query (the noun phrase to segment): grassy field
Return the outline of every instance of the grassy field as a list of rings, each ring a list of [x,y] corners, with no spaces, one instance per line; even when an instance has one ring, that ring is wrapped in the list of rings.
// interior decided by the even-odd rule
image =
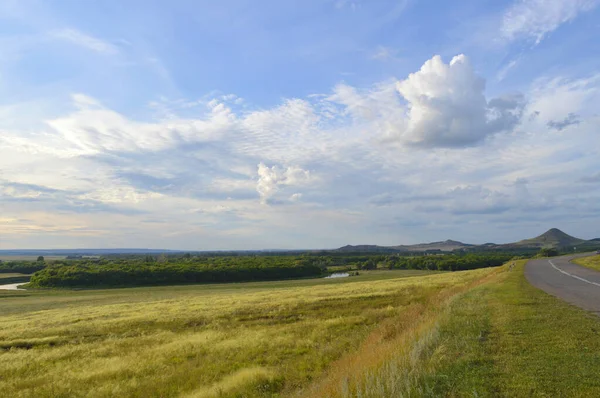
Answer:
[[[600,255],[595,255],[593,256],[580,258],[573,260],[574,263],[593,269],[597,271],[600,271]]]
[[[361,272],[360,276],[347,278],[235,284],[76,291],[0,291],[0,390],[5,397],[58,397],[63,396],[118,397],[147,397],[290,396],[310,386],[337,360],[383,332],[392,336],[414,324],[443,296],[452,296],[493,271],[489,269],[464,272],[431,274],[421,271],[385,271]]]
[[[600,318],[561,301],[529,285],[522,274],[525,261],[519,261],[511,272],[505,265],[487,280],[465,293],[449,299],[419,324],[389,341],[379,345],[388,349],[378,349],[377,345],[366,345],[356,353],[339,361],[347,367],[343,372],[332,372],[306,396],[348,397],[429,396],[474,397],[519,397],[523,396],[546,397],[596,397],[600,395]],[[368,364],[360,358],[372,358]]]
[[[351,278],[105,290],[0,292],[0,391],[9,397],[108,396],[139,397],[410,397],[433,396],[466,397],[526,396],[555,397],[561,396],[600,397],[600,318],[569,305],[530,286],[523,276],[524,261],[517,261],[516,266],[429,275],[421,271],[372,271]]]

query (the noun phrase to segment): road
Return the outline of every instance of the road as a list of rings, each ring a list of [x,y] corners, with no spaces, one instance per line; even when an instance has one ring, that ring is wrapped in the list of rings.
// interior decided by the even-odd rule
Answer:
[[[540,259],[529,261],[525,268],[525,275],[528,281],[534,286],[548,293],[586,310],[593,312],[600,315],[600,272],[589,269],[569,262],[573,258],[581,257],[586,255],[573,255],[569,256],[556,257],[548,259]]]

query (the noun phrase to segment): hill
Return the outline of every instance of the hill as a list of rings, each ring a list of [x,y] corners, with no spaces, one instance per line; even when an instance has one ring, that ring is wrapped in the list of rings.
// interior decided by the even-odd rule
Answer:
[[[544,247],[563,248],[572,248],[576,246],[580,249],[595,250],[600,244],[600,238],[586,240],[574,237],[556,228],[552,228],[535,238],[525,239],[517,242],[504,244],[487,243],[479,245],[469,244],[453,240],[447,240],[443,241],[410,245],[381,246],[375,245],[349,245],[333,250],[338,252],[383,253],[420,252],[451,252],[455,250],[474,251],[516,251],[525,250],[530,251],[539,249]]]
[[[403,251],[450,251],[467,248],[473,246],[473,245],[463,243],[458,241],[450,240],[446,240],[444,241],[434,242],[428,243],[424,243],[412,245],[406,245],[392,246],[392,248],[397,249]]]
[[[552,247],[556,248],[572,246],[588,242],[585,240],[573,237],[556,228],[551,228],[543,234],[534,238],[522,240],[509,245],[520,247]]]
[[[449,252],[460,249],[466,249],[471,247],[475,247],[475,245],[466,244],[458,241],[450,240],[436,242],[415,244],[413,245],[378,246],[379,245],[347,245],[334,250],[338,252],[372,253],[388,253],[411,252]]]

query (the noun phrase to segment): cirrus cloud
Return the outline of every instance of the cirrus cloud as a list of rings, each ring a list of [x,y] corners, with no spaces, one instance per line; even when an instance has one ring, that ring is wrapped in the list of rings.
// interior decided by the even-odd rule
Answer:
[[[522,38],[534,40],[537,45],[543,40],[546,35],[555,30],[562,24],[573,21],[580,14],[589,11],[596,7],[600,3],[596,0],[520,0],[508,9],[504,15],[501,30],[502,35],[505,39],[512,40]]]

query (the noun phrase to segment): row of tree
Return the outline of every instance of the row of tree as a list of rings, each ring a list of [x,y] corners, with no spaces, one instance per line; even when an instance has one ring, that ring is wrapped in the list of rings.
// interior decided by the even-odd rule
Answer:
[[[35,261],[18,260],[20,261],[0,261],[0,273],[15,273],[30,274],[43,269],[47,266],[42,259],[34,262]]]
[[[349,270],[380,269],[405,269],[455,271],[498,266],[514,258],[514,253],[488,252],[475,253],[432,254],[428,255],[410,256],[391,254],[361,254],[329,255],[308,253],[291,255],[285,254],[263,256],[259,254],[229,256],[157,255],[137,255],[57,260],[49,263],[18,261],[0,263],[0,272],[34,273],[30,282],[32,287],[97,287],[159,285],[197,283],[215,283],[289,279],[321,276],[340,268]]]
[[[345,258],[324,256],[316,257],[309,256],[302,258],[301,262],[305,264],[309,264],[321,266],[345,266],[349,269],[360,269],[364,270],[383,269],[404,269],[427,270],[453,271],[474,269],[501,265],[513,258],[515,254],[507,253],[491,252],[493,253],[445,254],[410,256],[402,256],[394,254],[388,255],[349,255]]]
[[[201,283],[214,283],[260,281],[291,279],[320,276],[325,272],[321,267],[306,265],[297,265],[290,262],[285,265],[259,264],[249,265],[237,263],[223,264],[165,263],[149,263],[133,261],[128,264],[122,261],[105,263],[90,263],[77,261],[70,264],[53,264],[35,273],[32,277],[30,283],[31,287],[100,287],[123,286],[164,285]]]

